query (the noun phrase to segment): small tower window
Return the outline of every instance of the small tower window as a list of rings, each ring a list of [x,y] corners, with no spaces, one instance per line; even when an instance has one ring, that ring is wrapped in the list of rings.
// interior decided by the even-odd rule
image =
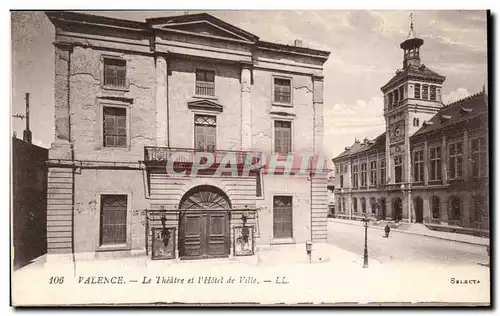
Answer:
[[[414,98],[419,99],[420,99],[420,84],[416,83],[414,89]]]
[[[431,85],[430,88],[430,100],[435,101],[436,99],[436,87],[435,85]]]
[[[413,121],[413,126],[418,127],[419,125],[419,118],[414,118]]]
[[[426,100],[429,99],[428,96],[428,85],[423,85],[422,88],[422,99]]]

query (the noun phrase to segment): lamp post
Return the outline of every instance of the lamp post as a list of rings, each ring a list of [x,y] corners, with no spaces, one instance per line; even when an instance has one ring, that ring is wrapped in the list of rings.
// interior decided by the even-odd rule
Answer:
[[[367,234],[368,222],[369,220],[365,212],[364,218],[362,220],[364,223],[365,232],[364,249],[363,264],[363,268],[368,268],[368,258],[367,239]]]

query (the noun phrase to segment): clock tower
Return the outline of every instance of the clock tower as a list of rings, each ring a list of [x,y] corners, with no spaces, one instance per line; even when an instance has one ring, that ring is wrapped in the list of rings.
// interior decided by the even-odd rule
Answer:
[[[387,183],[397,186],[403,185],[400,192],[404,195],[405,205],[409,207],[411,199],[411,184],[412,180],[411,167],[410,137],[428,120],[443,107],[441,96],[442,85],[446,78],[440,75],[426,67],[421,61],[420,50],[425,41],[416,36],[414,28],[413,14],[410,14],[410,29],[406,40],[401,43],[400,47],[403,51],[403,68],[397,70],[393,78],[380,89],[384,95],[384,116],[386,124],[386,173]],[[410,212],[404,210],[400,217],[407,217]]]

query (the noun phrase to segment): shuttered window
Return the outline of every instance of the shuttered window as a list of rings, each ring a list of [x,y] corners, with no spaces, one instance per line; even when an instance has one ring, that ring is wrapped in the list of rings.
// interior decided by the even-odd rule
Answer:
[[[273,236],[275,239],[292,238],[293,236],[293,213],[292,196],[274,196],[273,207]]]
[[[103,121],[103,131],[104,129],[103,138],[105,147],[127,147],[127,126],[126,109],[117,107],[106,107],[106,105],[103,109],[104,120]]]
[[[101,225],[100,234],[100,245],[105,245],[122,244],[126,243],[127,200],[127,195],[101,195],[101,212],[100,221]]]
[[[195,95],[215,96],[215,71],[207,70],[202,70],[198,69],[197,71],[196,69],[196,88]]]
[[[291,103],[291,80],[289,79],[278,78],[274,78],[274,102],[283,103],[287,103],[287,104]]]
[[[275,152],[278,153],[288,154],[291,150],[291,122],[287,121],[275,121],[274,125],[275,129]]]
[[[195,149],[205,151],[211,151],[216,149],[216,116],[200,115],[195,115]]]

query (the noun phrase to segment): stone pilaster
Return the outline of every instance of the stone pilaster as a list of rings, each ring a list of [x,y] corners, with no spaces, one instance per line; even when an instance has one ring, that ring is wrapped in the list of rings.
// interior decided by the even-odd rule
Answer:
[[[241,124],[242,128],[241,133],[241,144],[242,150],[251,150],[252,146],[252,114],[251,97],[252,75],[253,63],[245,63],[241,62],[241,76],[240,80],[241,84]]]
[[[155,69],[156,73],[156,138],[157,146],[163,147],[164,146],[168,146],[169,133],[168,128],[169,121],[168,112],[168,83],[167,79],[168,73],[168,66],[167,59],[165,55],[157,55],[156,58],[156,65]]]
[[[55,106],[54,110],[55,126],[55,139],[49,151],[49,158],[58,159],[71,159],[71,152],[70,148],[71,138],[70,100],[70,83],[71,57],[73,50],[73,46],[68,43],[61,43],[59,42],[54,44],[55,50],[55,81],[54,88]]]
[[[313,152],[316,153],[323,153],[323,137],[324,133],[323,110],[323,91],[324,77],[319,75],[313,75],[312,79],[313,81],[313,96],[314,118],[314,132],[315,138]]]
[[[424,150],[423,154],[424,164],[424,182],[425,186],[427,186],[429,181],[429,163],[430,161],[428,149],[428,143],[426,140],[424,143]]]
[[[446,184],[448,179],[448,171],[447,156],[448,158],[447,151],[447,143],[446,136],[442,136],[441,155],[442,175],[442,180],[443,184]]]
[[[469,160],[470,156],[469,151],[469,141],[468,132],[464,130],[463,137],[463,146],[462,150],[463,156],[462,164],[463,178],[464,181],[468,181],[469,177],[469,173],[470,167],[469,169],[470,164]]]

